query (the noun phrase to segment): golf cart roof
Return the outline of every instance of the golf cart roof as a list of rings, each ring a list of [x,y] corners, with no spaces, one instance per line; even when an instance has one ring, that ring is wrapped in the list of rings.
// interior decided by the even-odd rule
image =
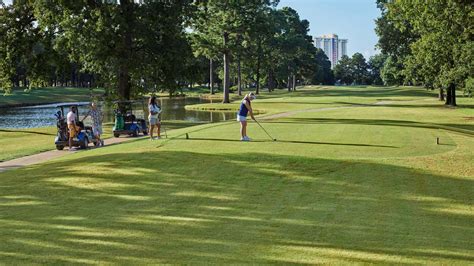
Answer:
[[[56,104],[56,108],[64,107],[77,106],[83,106],[88,105],[91,103],[89,102],[71,102],[67,103],[62,103]]]

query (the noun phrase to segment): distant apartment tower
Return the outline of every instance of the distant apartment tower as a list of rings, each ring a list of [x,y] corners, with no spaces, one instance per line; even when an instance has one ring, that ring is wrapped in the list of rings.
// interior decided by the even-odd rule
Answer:
[[[339,39],[337,34],[329,34],[328,35],[324,35],[320,37],[315,37],[315,42],[316,48],[319,48],[323,50],[331,62],[331,67],[334,68],[337,63],[343,55],[347,55],[347,45],[348,39]]]

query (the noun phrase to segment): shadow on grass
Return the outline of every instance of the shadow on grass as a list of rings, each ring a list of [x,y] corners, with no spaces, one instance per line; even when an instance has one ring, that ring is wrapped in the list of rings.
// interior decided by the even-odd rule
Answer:
[[[285,140],[277,139],[276,141],[268,140],[253,140],[250,142],[274,142],[287,143],[300,144],[321,145],[325,145],[346,146],[370,147],[392,148],[400,148],[395,146],[381,145],[365,144],[347,143],[325,142],[302,141],[286,140]],[[233,139],[228,139],[206,138],[199,138],[191,137],[188,140],[212,141],[227,142],[242,142],[241,140]]]
[[[449,106],[447,106],[443,103],[433,104],[409,104],[389,103],[390,102],[397,102],[393,100],[386,100],[387,103],[382,102],[384,101],[382,98],[381,103],[375,104],[356,103],[346,102],[335,102],[336,104],[351,105],[357,106],[372,107],[391,107],[412,108],[453,108]],[[456,107],[459,108],[474,109],[474,105],[464,104],[460,104]]]
[[[421,128],[438,129],[442,129],[455,132],[464,134],[474,136],[474,125],[464,124],[443,124],[425,123],[415,122],[417,121],[397,120],[373,119],[349,119],[317,118],[286,118],[276,121],[264,121],[261,123],[279,123],[286,124],[284,123],[297,124],[344,124],[367,125],[392,126],[407,127]]]
[[[339,160],[313,159],[295,156],[279,156],[260,153],[214,155],[188,152],[157,151],[142,153],[120,153],[92,156],[68,161],[64,164],[55,162],[2,174],[1,185],[9,190],[0,190],[0,261],[7,264],[34,263],[103,263],[136,264],[161,263],[297,263],[310,263],[337,260],[373,263],[425,262],[430,259],[467,263],[473,260],[472,223],[473,181],[431,174],[393,165]],[[71,167],[85,165],[79,169]]]

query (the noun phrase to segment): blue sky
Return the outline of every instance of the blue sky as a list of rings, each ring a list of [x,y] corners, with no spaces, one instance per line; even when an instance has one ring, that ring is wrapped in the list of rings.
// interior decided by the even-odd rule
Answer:
[[[345,38],[349,40],[348,47],[348,54],[351,55],[356,52],[362,53],[367,59],[376,53],[375,48],[378,39],[374,31],[375,24],[374,21],[380,14],[380,10],[376,8],[375,0],[280,0],[279,8],[286,6],[290,6],[297,11],[302,19],[307,19],[310,23],[310,34],[314,36],[319,36],[324,34],[335,33],[341,38]],[[3,1],[11,4],[11,0]]]
[[[293,7],[299,14],[301,19],[307,19],[310,23],[310,34],[314,36],[319,36],[324,34],[335,33],[341,38],[348,39],[348,54],[351,55],[356,52],[360,52],[367,58],[377,53],[374,49],[379,37],[374,33],[375,24],[374,20],[380,15],[380,10],[376,7],[375,0],[280,0],[279,8],[286,6]]]

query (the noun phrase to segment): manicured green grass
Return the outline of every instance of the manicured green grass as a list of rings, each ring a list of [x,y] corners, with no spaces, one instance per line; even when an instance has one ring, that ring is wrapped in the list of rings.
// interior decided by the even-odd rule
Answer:
[[[157,141],[144,140],[77,153],[54,161],[0,174],[0,263],[11,264],[39,263],[136,264],[169,263],[283,263],[375,263],[470,264],[474,259],[473,205],[474,201],[474,121],[466,118],[474,115],[471,101],[466,101],[463,108],[454,109],[446,108],[425,91],[413,88],[339,88],[313,88],[300,91],[293,98],[286,95],[260,97],[253,105],[257,109],[264,105],[267,112],[287,111],[290,102],[300,107],[277,119],[266,120],[261,124],[279,140],[272,141],[251,121],[248,134],[255,140],[246,144],[239,141],[238,124],[234,122],[202,125],[168,131],[170,139]],[[436,145],[436,137],[440,137],[441,145]],[[326,103],[335,108],[325,109]]]
[[[0,157],[0,161],[4,161],[13,159],[46,151],[55,149],[54,141],[57,131],[56,127],[47,127],[43,128],[15,129],[0,129],[0,144],[1,150]],[[103,138],[111,137],[112,124],[105,124],[103,128],[104,132]]]
[[[1,150],[0,157],[0,161],[5,161],[20,157],[37,153],[43,151],[55,149],[54,140],[56,133],[56,128],[52,127],[48,127],[45,128],[17,129],[19,130],[11,129],[0,129],[0,144]]]
[[[1,150],[0,157],[0,161],[6,161],[24,156],[36,154],[41,152],[55,149],[54,141],[57,131],[56,127],[47,127],[45,128],[17,129],[0,129],[0,144]],[[196,125],[197,123],[181,121],[165,121],[163,126],[168,130]],[[103,127],[103,138],[108,138],[112,137],[112,130],[113,124],[107,122]]]
[[[5,95],[0,91],[0,107],[23,105],[40,104],[62,102],[90,101],[91,97],[99,97],[104,94],[104,90],[96,88],[91,89],[89,88],[56,87],[47,87],[43,88],[33,89],[29,91],[22,89],[14,89],[11,94]]]

